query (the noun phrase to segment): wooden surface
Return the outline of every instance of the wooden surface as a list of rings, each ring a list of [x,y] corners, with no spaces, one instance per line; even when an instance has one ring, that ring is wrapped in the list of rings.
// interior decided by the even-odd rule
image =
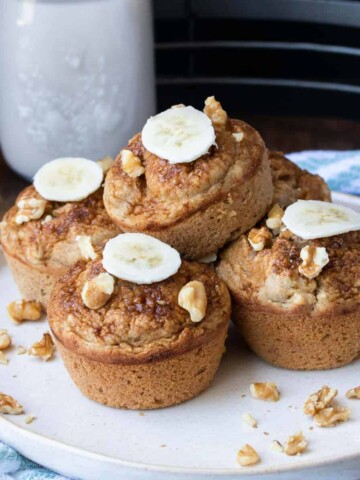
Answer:
[[[360,149],[360,122],[330,118],[286,117],[271,117],[264,115],[248,115],[243,118],[260,131],[266,141],[268,148],[281,150],[285,152],[305,150],[308,149],[336,149],[340,150],[353,149]],[[0,153],[0,214],[1,216],[14,201],[18,192],[27,185],[27,182],[14,173],[6,164]]]

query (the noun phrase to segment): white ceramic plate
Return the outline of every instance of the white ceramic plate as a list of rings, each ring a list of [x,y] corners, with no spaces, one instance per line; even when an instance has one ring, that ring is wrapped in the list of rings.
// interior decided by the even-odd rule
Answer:
[[[360,401],[346,399],[344,393],[350,388],[360,384],[360,359],[347,367],[325,372],[295,372],[274,368],[259,360],[240,343],[234,330],[230,334],[228,349],[214,382],[208,390],[193,400],[178,406],[162,410],[144,412],[116,410],[99,405],[83,397],[67,375],[58,354],[54,360],[46,363],[26,355],[16,355],[16,345],[28,347],[48,329],[45,321],[15,325],[6,317],[5,308],[8,301],[18,298],[18,294],[2,255],[0,259],[0,328],[7,328],[12,336],[15,346],[9,353],[10,364],[0,366],[0,390],[13,396],[24,405],[27,414],[34,414],[37,418],[33,423],[25,425],[25,416],[0,416],[0,439],[39,463],[72,477],[99,480],[152,478],[181,479],[202,476],[208,479],[261,474],[266,478],[301,478],[305,467],[310,468],[313,478],[359,479],[360,474]],[[321,429],[313,426],[312,420],[302,413],[302,405],[308,394],[318,389],[325,383],[339,389],[339,403],[352,409],[351,421],[333,428]],[[291,457],[270,451],[269,446],[273,439],[281,441],[301,429],[309,442],[309,449],[303,456]],[[275,404],[252,399],[249,394],[249,384],[257,381],[271,381],[277,384],[281,392],[281,400]],[[245,443],[249,443],[257,449],[263,461],[256,467],[240,468],[236,462],[236,451]],[[360,210],[360,199],[346,195],[334,194],[334,201]],[[258,421],[258,428],[254,429],[242,422],[241,414],[249,411]]]

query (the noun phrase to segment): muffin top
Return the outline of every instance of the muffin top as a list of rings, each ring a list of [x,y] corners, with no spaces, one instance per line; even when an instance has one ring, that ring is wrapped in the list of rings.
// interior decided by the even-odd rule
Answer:
[[[235,188],[241,188],[267,161],[267,153],[263,140],[254,129],[242,121],[229,119],[219,103],[213,97],[206,102],[205,112],[212,121],[216,136],[214,145],[210,147],[209,151],[190,163],[179,163],[173,164],[149,151],[143,145],[141,132],[133,137],[126,148],[120,153],[108,174],[105,183],[104,200],[107,211],[114,221],[125,230],[156,230],[173,224],[223,198]]]
[[[264,239],[265,247],[259,251],[255,251],[249,241],[249,237],[244,235],[222,252],[217,272],[227,285],[235,300],[243,305],[258,309],[265,309],[280,313],[334,314],[349,312],[359,307],[360,297],[360,231],[356,231],[320,239],[304,240],[285,229],[276,237],[265,226],[258,233]],[[328,256],[328,262],[313,279],[311,273],[312,263],[317,248],[325,248]],[[304,246],[309,254],[307,267],[302,269],[304,262],[300,256]]]
[[[281,207],[285,207],[293,203],[298,199],[331,201],[330,191],[325,181],[318,175],[310,173],[300,168],[284,156],[282,152],[271,151],[269,153],[274,189],[274,194],[273,203],[278,203]]]
[[[108,363],[140,363],[173,356],[199,346],[217,334],[219,329],[227,325],[230,315],[230,298],[226,287],[210,267],[202,264],[183,261],[178,272],[165,280],[147,285],[139,284],[116,279],[113,291],[107,302],[99,308],[95,309],[88,308],[83,301],[82,293],[86,283],[105,273],[101,258],[91,262],[79,261],[64,274],[54,288],[48,308],[49,321],[53,334],[65,347],[88,358]],[[180,290],[191,281],[201,282],[205,288],[207,303],[205,317],[199,322],[192,321],[188,311],[179,306],[178,299]]]
[[[76,241],[76,236],[85,235],[91,237],[91,242],[95,246],[116,235],[120,231],[112,222],[106,212],[102,201],[103,191],[102,187],[82,201],[64,203],[44,200],[32,185],[22,191],[17,198],[15,204],[5,215],[0,225],[0,234],[1,244],[7,253],[19,259],[36,267],[59,268],[70,265],[81,257],[80,251]],[[38,218],[28,219],[27,215]]]

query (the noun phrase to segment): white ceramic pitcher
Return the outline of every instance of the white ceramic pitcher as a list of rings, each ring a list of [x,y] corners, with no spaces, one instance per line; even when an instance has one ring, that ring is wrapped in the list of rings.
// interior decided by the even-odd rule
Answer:
[[[12,168],[24,177],[31,178],[41,165],[54,158],[65,156],[84,157],[96,160],[106,155],[115,156],[133,134],[137,132],[155,109],[153,54],[152,12],[150,0],[0,0],[0,142],[5,159]]]

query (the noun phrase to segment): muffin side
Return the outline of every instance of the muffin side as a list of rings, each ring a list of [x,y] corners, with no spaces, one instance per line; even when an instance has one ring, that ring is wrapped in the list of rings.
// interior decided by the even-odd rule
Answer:
[[[50,326],[70,375],[83,393],[94,400],[107,405],[123,408],[160,408],[184,401],[196,395],[209,385],[217,369],[223,352],[230,314],[230,298],[226,287],[208,266],[183,262],[179,272],[166,280],[149,285],[136,285],[118,279],[113,295],[106,305],[94,311],[86,307],[81,300],[81,293],[84,284],[104,271],[100,261],[88,262],[78,262],[59,280],[53,291],[48,310]],[[192,322],[187,311],[178,305],[178,296],[182,287],[192,280],[203,282],[207,296],[207,306],[205,318],[199,323]]]
[[[285,230],[261,251],[254,251],[245,235],[241,237],[222,253],[222,257],[217,267],[217,272],[227,285],[232,295],[234,307],[234,320],[250,347],[262,358],[278,366],[295,369],[304,370],[335,368],[350,362],[360,354],[360,292],[357,280],[360,276],[360,232],[354,232],[307,242]],[[330,261],[316,278],[307,278],[299,273],[300,260],[300,251],[306,244],[318,248],[326,248]]]

